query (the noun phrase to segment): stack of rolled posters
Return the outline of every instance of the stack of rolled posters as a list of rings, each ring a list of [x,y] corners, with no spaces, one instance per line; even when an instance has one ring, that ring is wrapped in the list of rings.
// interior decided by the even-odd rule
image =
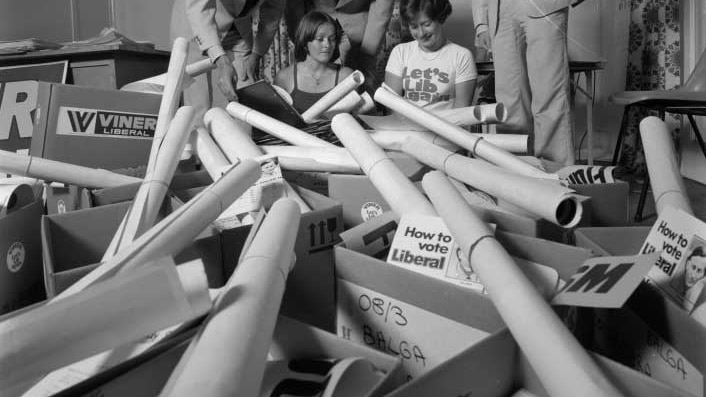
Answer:
[[[415,105],[386,88],[382,87],[377,89],[374,97],[377,101],[407,118],[415,122],[468,150],[472,155],[517,173],[538,178],[555,179],[556,178],[530,165],[508,152],[476,136],[472,135],[465,130]]]
[[[120,88],[119,90],[160,94],[164,91],[166,83],[166,73],[129,83]],[[186,65],[183,79],[181,85],[182,89],[184,89],[193,83],[195,77],[208,71],[215,69],[216,65],[209,60],[211,59],[204,59],[199,61]]]
[[[330,172],[339,173],[360,174],[363,172],[357,162],[345,148],[333,147],[330,148],[277,145],[261,145],[260,148],[267,154],[274,155],[278,157],[280,164],[284,169],[300,171]]]
[[[387,150],[401,150],[400,147],[403,141],[410,137],[415,137],[423,139],[451,151],[458,151],[460,147],[435,133],[428,131],[402,130],[368,130],[369,134],[378,145]],[[471,133],[472,136],[486,140],[490,143],[512,153],[525,154],[528,150],[528,135],[518,134],[483,134]]]
[[[276,119],[237,102],[230,102],[226,107],[227,111],[231,116],[280,139],[292,145],[307,146],[336,146],[330,143],[280,121]]]
[[[155,145],[161,144],[157,150],[151,150],[154,156],[149,159],[147,173],[141,185],[136,194],[132,204],[103,258],[107,259],[114,255],[125,245],[130,243],[137,237],[154,224],[174,173],[177,167],[186,142],[189,136],[195,108],[188,106],[179,108],[169,126],[169,130],[163,140],[153,141],[153,149]]]
[[[25,184],[21,184],[17,185],[0,185],[0,217],[5,216],[21,208],[30,203],[34,200],[34,193],[31,187]]]
[[[87,167],[32,156],[20,155],[12,152],[0,150],[0,171],[15,175],[75,185],[88,188],[105,188],[140,182],[142,179],[124,175],[106,170]]]
[[[321,98],[305,111],[301,115],[302,119],[309,125],[319,119],[323,113],[337,103],[347,95],[353,91],[363,83],[365,79],[361,71],[356,70],[341,81]]]
[[[582,207],[573,190],[564,187],[557,181],[553,181],[533,178],[511,172],[478,159],[472,159],[449,151],[418,138],[409,138],[402,146],[402,150],[422,162],[462,182],[512,204],[524,210],[528,211],[565,228],[572,228],[580,222],[582,213]]]
[[[15,395],[30,383],[48,372],[90,356],[134,341],[151,333],[179,323],[199,317],[208,312],[211,306],[207,280],[202,265],[195,273],[193,267],[184,273],[169,261],[159,261],[122,277],[112,279],[55,303],[34,308],[0,322],[0,395],[7,396]]]
[[[209,132],[205,128],[199,127],[196,131],[196,149],[199,159],[213,181],[218,180],[224,171],[231,166],[231,164],[213,139]]]
[[[213,397],[248,396],[257,396],[262,382],[269,349],[288,274],[294,264],[294,246],[299,226],[300,215],[297,204],[288,199],[280,199],[272,206],[261,227],[257,232],[250,247],[217,299],[213,309],[177,366],[162,392],[161,396],[196,396],[201,395]]]
[[[445,176],[440,171],[432,171],[423,177],[422,186],[457,243],[486,288],[490,298],[550,396],[557,397],[571,396],[586,397],[616,397],[622,395],[611,383],[531,283],[525,276],[499,242],[494,238],[492,230],[475,214]]]
[[[170,214],[116,254],[53,299],[52,301],[66,297],[82,290],[89,286],[112,277],[116,274],[140,267],[158,258],[177,254],[195,238],[258,179],[261,171],[258,163],[254,160],[247,159],[230,169],[220,178],[182,206]]]
[[[645,158],[655,201],[656,210],[659,215],[665,207],[670,206],[683,210],[693,216],[693,212],[684,185],[679,166],[676,158],[672,136],[665,122],[654,116],[643,118],[639,126],[641,140],[645,154]]]
[[[210,130],[212,138],[220,148],[230,162],[235,163],[241,159],[260,158],[265,154],[261,148],[252,140],[247,124],[239,120],[235,120],[224,110],[220,108],[212,108],[204,114],[204,123]],[[306,212],[310,211],[309,207],[294,190],[289,187],[287,182],[283,181],[287,195],[298,203],[302,212]],[[338,148],[333,145],[329,145],[325,148]]]
[[[432,216],[436,214],[431,204],[385,153],[371,138],[352,116],[348,114],[339,114],[334,117],[331,124],[332,130],[358,163],[360,167],[383,197],[397,216],[407,213],[413,213]]]

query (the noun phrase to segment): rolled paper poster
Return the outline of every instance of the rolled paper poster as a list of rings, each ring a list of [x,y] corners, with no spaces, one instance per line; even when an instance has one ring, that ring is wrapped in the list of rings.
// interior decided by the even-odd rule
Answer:
[[[129,91],[162,94],[164,90],[166,82],[166,73],[129,83],[121,87],[120,90],[125,91]],[[182,90],[191,85],[194,81],[194,77],[216,68],[216,65],[207,58],[202,60],[186,65],[185,70],[185,74],[182,79],[181,88]]]
[[[685,189],[678,162],[676,158],[672,136],[665,122],[654,116],[643,118],[639,125],[640,135],[644,150],[646,163],[655,201],[656,210],[659,215],[666,206],[672,206],[693,215],[693,211]]]
[[[478,137],[472,135],[467,131],[446,121],[439,117],[415,105],[386,88],[381,86],[375,93],[375,100],[415,122],[468,150],[475,156],[517,173],[537,178],[556,179],[550,175],[530,165],[508,152]]]
[[[541,217],[565,228],[572,228],[580,222],[582,215],[582,206],[574,191],[563,186],[558,182],[533,178],[511,172],[483,161],[456,154],[417,138],[409,138],[402,146],[402,150],[422,162],[447,174],[451,177]]]
[[[194,107],[185,106],[178,109],[169,126],[169,132],[161,142],[161,146],[153,160],[152,168],[147,174],[136,194],[131,206],[120,225],[103,257],[104,261],[116,254],[122,247],[131,242],[154,224],[158,214],[172,178],[180,160],[181,154],[188,138],[194,113]],[[154,140],[153,147],[158,142]]]
[[[587,397],[604,396],[616,397],[623,395],[605,376],[589,354],[583,348],[552,309],[518,267],[499,242],[494,238],[492,230],[472,211],[458,192],[440,171],[432,171],[423,177],[422,186],[459,246],[484,285],[490,298],[549,395],[554,397],[567,396]]]
[[[356,109],[353,113],[359,114],[363,114],[367,113],[371,111],[375,108],[375,103],[373,99],[368,92],[363,92],[360,96],[362,97],[363,103],[360,108]]]
[[[415,213],[429,215],[437,215],[427,199],[422,194],[385,153],[372,139],[350,114],[339,114],[334,117],[331,124],[332,130],[357,161],[361,168],[395,213],[399,216],[405,213]]]
[[[221,175],[224,169],[228,168],[231,164],[208,132],[205,128],[199,127],[196,131],[196,148],[198,156],[201,162],[213,181],[217,180]]]
[[[325,111],[338,102],[348,94],[353,91],[365,81],[363,73],[357,70],[356,70],[341,81],[321,98],[305,111],[301,115],[302,119],[308,124],[310,124],[317,120]]]
[[[128,176],[101,169],[96,169],[32,156],[20,155],[12,152],[0,150],[0,170],[10,174],[75,185],[90,188],[106,188],[139,182],[143,179]]]
[[[205,395],[213,397],[239,396],[250,397],[258,396],[264,374],[268,352],[289,272],[294,265],[294,246],[299,226],[300,216],[297,204],[288,199],[280,199],[272,206],[250,247],[217,299],[213,309],[172,374],[160,396],[188,396]]]
[[[330,143],[280,121],[237,102],[230,102],[226,107],[227,112],[233,117],[237,119],[245,122],[280,139],[293,145],[308,146],[336,146]]]
[[[252,158],[259,158],[263,156],[264,152],[252,139],[250,130],[250,126],[242,121],[233,119],[226,111],[220,108],[212,108],[204,114],[204,124],[209,128],[214,139],[226,156],[232,163],[236,163],[239,159]],[[300,206],[301,212],[307,212],[312,211],[307,204],[298,195],[293,189],[286,189],[288,182],[285,180],[281,180],[289,197],[295,200]],[[330,146],[334,148],[339,148],[336,146]]]
[[[223,176],[186,203],[170,214],[131,243],[119,251],[115,256],[104,262],[95,269],[58,295],[50,301],[59,300],[78,292],[93,284],[112,277],[117,273],[140,267],[159,257],[177,254],[197,236],[258,179],[261,171],[260,166],[255,160],[246,159],[226,172]]]
[[[0,218],[1,218],[21,208],[30,203],[34,200],[34,193],[31,187],[25,184],[18,185],[0,185]]]
[[[255,158],[263,155],[262,151],[252,139],[251,134],[251,126],[242,121],[234,119],[222,108],[215,107],[207,111],[204,115],[204,123],[210,131],[214,141],[218,144],[228,160],[232,163],[236,163],[239,159],[246,158]]]
[[[428,131],[402,130],[368,130],[369,134],[378,145],[387,150],[399,150],[402,143],[407,137],[417,137],[425,140],[451,151],[458,151],[460,147],[435,133]],[[470,133],[475,137],[483,139],[509,152],[513,153],[522,154],[527,153],[528,147],[528,135],[520,134],[486,134]]]
[[[199,274],[191,271],[186,275],[179,274],[172,261],[158,262],[119,278],[112,279],[58,302],[41,306],[8,319],[0,323],[0,336],[3,342],[0,349],[0,394],[6,396],[11,394],[3,392],[37,378],[53,370],[106,350],[123,345],[170,326],[193,319],[207,313],[211,306],[206,276],[202,266]]]
[[[364,102],[361,96],[355,91],[351,91],[337,102],[325,111],[322,116],[327,119],[331,118],[337,114],[342,113],[355,113],[355,111],[363,106]]]
[[[267,154],[271,154],[277,156],[282,167],[289,170],[308,171],[331,172],[357,174],[363,173],[357,162],[346,149],[337,147],[333,148],[312,147],[277,145],[263,145],[259,147]]]

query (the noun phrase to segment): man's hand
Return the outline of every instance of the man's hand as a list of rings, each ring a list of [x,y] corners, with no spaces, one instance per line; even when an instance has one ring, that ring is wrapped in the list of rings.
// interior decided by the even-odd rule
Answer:
[[[236,84],[237,86],[238,77],[234,67],[227,56],[223,55],[216,60],[216,64],[218,72],[218,80],[217,85],[228,101],[236,101],[237,97],[235,90]]]
[[[492,51],[491,45],[491,41],[490,36],[488,31],[487,30],[478,34],[476,39],[477,43],[477,47],[482,48],[488,51]]]
[[[253,52],[251,52],[247,57],[245,61],[246,76],[244,76],[243,81],[250,81],[251,84],[259,79],[259,66],[261,55]]]

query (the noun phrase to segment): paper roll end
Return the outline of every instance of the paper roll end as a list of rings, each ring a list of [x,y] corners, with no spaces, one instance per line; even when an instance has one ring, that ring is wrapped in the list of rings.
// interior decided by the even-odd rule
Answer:
[[[358,70],[355,70],[351,75],[354,81],[358,86],[364,83],[365,79],[365,78],[362,72]]]
[[[573,228],[579,223],[582,217],[583,207],[576,196],[569,196],[560,202],[556,209],[555,218],[558,225],[564,228]]]
[[[206,112],[203,117],[204,125],[209,128],[211,128],[211,123],[217,118],[221,117],[226,116],[230,119],[230,115],[222,108],[218,107],[213,107]]]

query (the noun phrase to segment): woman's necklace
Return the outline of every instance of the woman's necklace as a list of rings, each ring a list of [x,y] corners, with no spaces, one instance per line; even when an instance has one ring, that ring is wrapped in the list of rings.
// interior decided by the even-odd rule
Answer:
[[[310,65],[306,65],[306,68],[308,73],[310,77],[314,80],[316,87],[320,87],[322,77],[324,77],[325,71],[325,70],[321,72],[319,76],[317,77],[314,72],[309,66]]]

